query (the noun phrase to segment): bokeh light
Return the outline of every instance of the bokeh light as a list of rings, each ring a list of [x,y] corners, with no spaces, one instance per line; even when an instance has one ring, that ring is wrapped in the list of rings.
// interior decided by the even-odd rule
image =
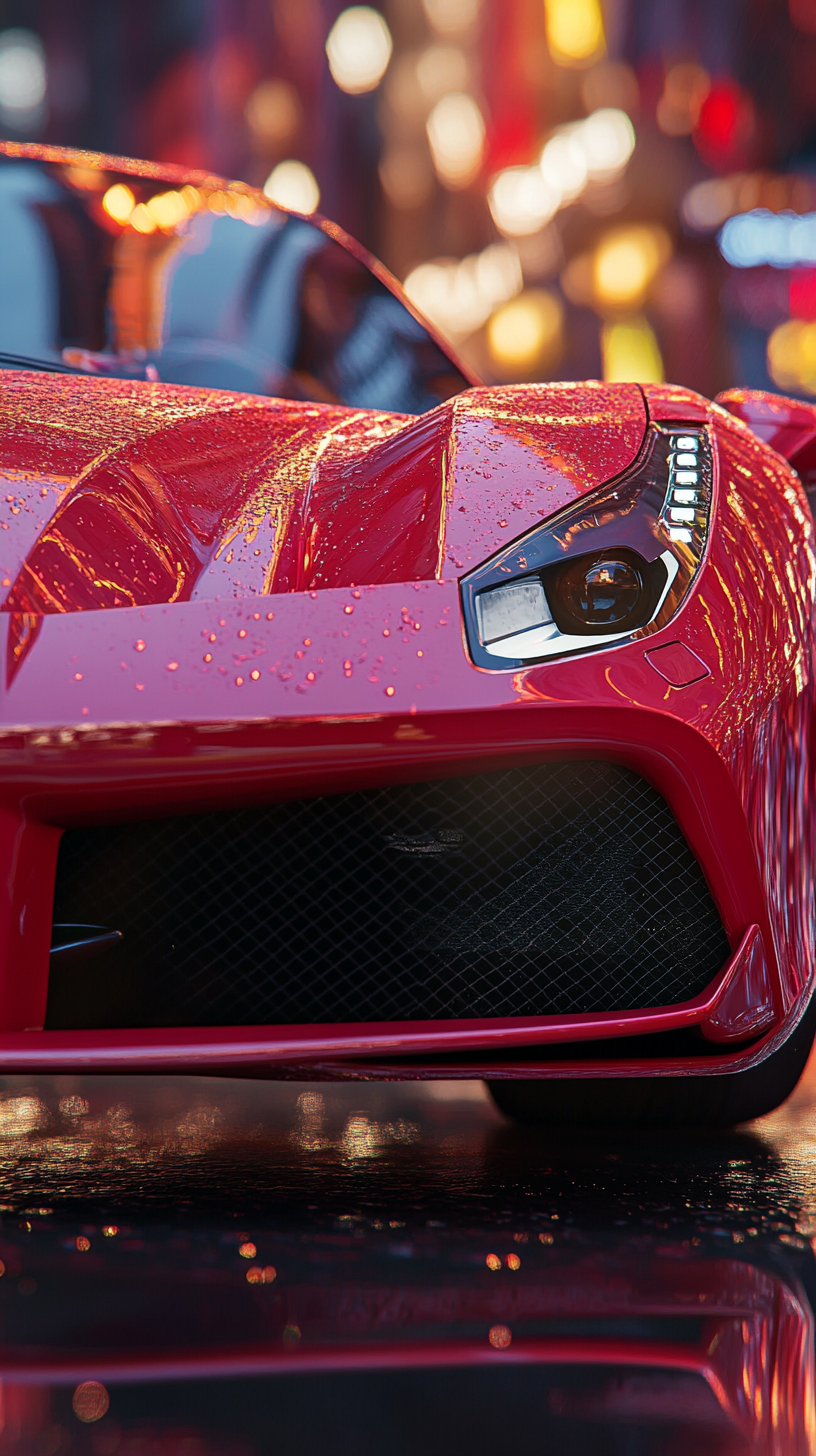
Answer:
[[[485,135],[485,124],[479,108],[473,97],[461,91],[442,97],[434,107],[427,121],[427,134],[435,170],[445,186],[452,189],[465,188],[476,178],[481,167]]]
[[[605,322],[603,326],[601,340],[604,380],[611,382],[661,383],[664,378],[663,362],[656,337],[648,321],[642,315]]]
[[[562,345],[563,306],[556,294],[544,289],[526,289],[517,297],[501,307],[491,316],[487,328],[487,339],[490,356],[497,374],[502,378],[521,378],[546,370],[556,361]]]
[[[614,308],[630,308],[640,304],[659,270],[668,260],[671,253],[671,242],[665,230],[657,226],[633,225],[611,230],[600,241],[593,258],[593,281],[595,297],[602,306]]]
[[[605,179],[616,175],[628,162],[634,150],[636,138],[634,128],[628,114],[620,108],[607,107],[594,110],[576,130],[577,139],[586,161],[589,179]]]
[[[76,1387],[72,1400],[72,1407],[75,1414],[80,1421],[86,1424],[94,1423],[104,1417],[110,1407],[110,1398],[104,1385],[99,1382],[91,1380],[83,1382]]]
[[[341,90],[351,94],[365,93],[377,88],[387,68],[393,48],[391,35],[385,20],[379,12],[368,6],[354,6],[342,12],[333,25],[326,42],[326,52],[332,77]]]
[[[491,1327],[489,1331],[489,1342],[493,1348],[502,1350],[509,1348],[512,1342],[512,1333],[508,1326],[502,1324],[498,1324]]]
[[[310,215],[316,211],[320,198],[320,191],[314,175],[309,167],[297,160],[287,160],[277,164],[264,184],[264,193],[271,201],[279,206],[304,215]]]
[[[784,391],[816,395],[816,323],[792,318],[776,327],[769,336],[767,348],[768,371],[773,381]]]
[[[185,200],[177,190],[154,195],[146,205],[150,215],[159,227],[166,230],[172,230],[188,218],[188,210]]]
[[[11,28],[0,32],[0,121],[15,130],[35,129],[43,116],[47,87],[47,74],[44,48],[39,36],[31,30],[20,28]]]
[[[482,326],[496,307],[518,293],[523,285],[523,275],[518,256],[513,248],[505,244],[492,244],[480,254],[470,255],[460,261],[453,259],[441,259],[420,265],[409,274],[404,285],[407,296],[423,314],[454,342]]]
[[[147,206],[143,203],[138,203],[134,208],[129,219],[129,225],[141,234],[147,235],[156,231],[158,225]]]
[[[102,200],[102,205],[106,213],[114,220],[119,223],[124,224],[128,222],[135,207],[135,198],[130,188],[123,184],[114,184],[105,193]]]
[[[604,23],[600,0],[544,0],[547,38],[552,59],[563,66],[587,65],[601,56],[605,50]]]
[[[553,135],[543,149],[540,161],[540,170],[546,182],[565,201],[570,201],[578,196],[586,184],[588,172],[587,162],[579,138],[571,128]]]
[[[765,207],[729,218],[725,223],[718,239],[721,254],[733,267],[746,268],[767,265],[778,268],[788,268],[799,265],[816,263],[816,212],[800,216],[792,212],[773,213]]]
[[[561,191],[544,178],[538,167],[512,167],[500,172],[492,181],[488,195],[490,211],[499,230],[509,236],[523,236],[538,231],[557,209],[562,199]]]

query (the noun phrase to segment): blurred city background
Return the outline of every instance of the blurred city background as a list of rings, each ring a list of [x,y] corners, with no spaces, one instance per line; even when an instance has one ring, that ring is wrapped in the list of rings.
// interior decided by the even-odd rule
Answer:
[[[737,383],[816,397],[816,0],[383,0],[379,8],[305,0],[0,0],[0,135],[186,164],[262,186],[274,201],[334,218],[380,257],[481,378],[496,380],[583,378],[671,380],[710,394]]]

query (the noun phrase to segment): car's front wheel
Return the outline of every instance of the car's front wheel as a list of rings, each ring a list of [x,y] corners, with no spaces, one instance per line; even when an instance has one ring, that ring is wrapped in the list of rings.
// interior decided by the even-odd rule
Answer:
[[[676,1077],[492,1080],[488,1084],[495,1103],[503,1113],[521,1122],[566,1127],[722,1127],[736,1125],[772,1111],[790,1095],[804,1070],[816,1033],[816,993],[788,1040],[756,1068],[734,1074]]]

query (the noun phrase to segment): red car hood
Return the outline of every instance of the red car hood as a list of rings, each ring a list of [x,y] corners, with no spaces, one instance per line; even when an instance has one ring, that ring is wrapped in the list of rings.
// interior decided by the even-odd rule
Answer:
[[[242,598],[267,593],[457,577],[562,507],[630,466],[639,451],[648,419],[642,393],[636,385],[568,384],[473,388],[420,418],[145,382],[6,372],[0,386],[1,430],[0,463],[6,486],[0,510],[0,570],[6,594],[2,609],[26,620],[13,635],[18,647],[33,618],[54,613],[163,604],[195,598]]]

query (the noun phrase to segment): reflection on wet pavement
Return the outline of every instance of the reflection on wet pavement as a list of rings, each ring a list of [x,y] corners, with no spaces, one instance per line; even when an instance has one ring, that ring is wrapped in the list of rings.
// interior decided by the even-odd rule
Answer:
[[[750,1451],[789,1456],[815,1452],[812,1301],[816,1292],[816,1064],[785,1109],[726,1135],[613,1134],[581,1137],[513,1126],[495,1111],[481,1084],[267,1084],[209,1079],[6,1079],[0,1102],[0,1453],[4,1456],[266,1456],[285,1450],[304,1456],[457,1456],[608,1453],[612,1456],[732,1456]]]

